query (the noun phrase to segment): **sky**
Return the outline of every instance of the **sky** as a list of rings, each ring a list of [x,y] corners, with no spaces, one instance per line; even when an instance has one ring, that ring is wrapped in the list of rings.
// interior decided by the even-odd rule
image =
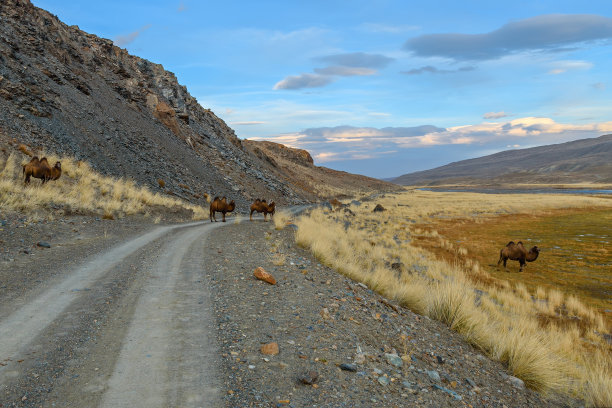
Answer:
[[[133,54],[163,65],[166,70],[172,71],[204,108],[208,108],[232,127],[240,139],[269,140],[308,150],[317,165],[385,179],[499,151],[557,143],[612,133],[612,3],[608,0],[457,1],[353,0],[266,1],[150,0],[32,0],[33,4],[58,16],[65,23],[110,40]]]

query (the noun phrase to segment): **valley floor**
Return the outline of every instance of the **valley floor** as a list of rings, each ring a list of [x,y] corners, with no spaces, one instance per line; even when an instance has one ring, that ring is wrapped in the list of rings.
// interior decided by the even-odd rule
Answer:
[[[534,407],[578,405],[564,399],[547,400],[525,388],[498,363],[490,361],[444,325],[396,306],[368,289],[319,264],[309,253],[295,245],[291,225],[280,231],[258,217],[252,222],[230,218],[226,224],[207,223],[150,236],[158,227],[146,219],[103,220],[79,216],[36,222],[5,213],[0,216],[0,326],[14,330],[0,334],[0,407],[43,406],[141,406],[314,407],[386,407],[413,406]],[[274,286],[253,278],[255,267],[262,267],[278,280]],[[86,259],[99,259],[77,281],[72,271]],[[279,354],[262,354],[262,345],[277,343]],[[199,394],[184,390],[194,377]],[[144,238],[150,239],[139,250],[131,243]],[[136,250],[129,255],[116,252],[119,247]],[[146,389],[154,390],[145,400],[140,397]],[[55,289],[55,296],[43,298]]]

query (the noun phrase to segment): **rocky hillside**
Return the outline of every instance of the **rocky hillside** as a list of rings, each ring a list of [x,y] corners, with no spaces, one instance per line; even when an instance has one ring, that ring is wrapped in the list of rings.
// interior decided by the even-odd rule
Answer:
[[[297,203],[315,199],[311,190],[303,191],[288,178],[281,176],[267,158],[259,156],[244,148],[232,129],[208,109],[201,107],[174,75],[159,65],[131,55],[108,40],[83,32],[76,26],[67,26],[50,13],[35,7],[27,0],[1,0],[0,5],[0,154],[6,155],[16,152],[16,147],[22,143],[35,153],[51,152],[87,161],[97,170],[106,175],[128,177],[151,188],[197,202],[204,193],[235,198],[240,209],[255,197],[268,197],[280,203]]]
[[[329,199],[334,198],[343,198],[351,196],[356,196],[373,191],[394,191],[398,189],[397,185],[380,180],[335,170],[315,165],[311,156],[306,150],[290,148],[281,144],[265,141],[255,141],[245,140],[241,142],[246,150],[266,162],[267,166],[277,170],[284,182],[297,186],[300,190],[305,192],[311,197],[317,197]]]
[[[491,183],[507,184],[512,183],[578,183],[582,182],[601,183],[612,183],[612,134],[594,138],[584,139],[570,142],[525,149],[506,151],[484,157],[456,162],[430,170],[406,174],[391,180],[397,184],[408,185],[472,184]]]

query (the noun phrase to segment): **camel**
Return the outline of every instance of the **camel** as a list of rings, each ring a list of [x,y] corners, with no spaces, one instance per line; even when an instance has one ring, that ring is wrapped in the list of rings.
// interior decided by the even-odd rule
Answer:
[[[29,163],[23,165],[22,172],[25,176],[24,184],[29,184],[31,176],[42,180],[42,184],[49,180],[56,180],[60,178],[62,171],[61,164],[58,160],[53,167],[50,167],[46,156],[39,160],[37,156],[34,156]]]
[[[225,196],[220,200],[219,197],[215,197],[213,201],[211,202],[210,207],[210,218],[211,222],[217,222],[215,215],[216,212],[222,212],[223,216],[222,222],[226,222],[225,217],[227,212],[232,212],[235,208],[235,203],[233,199],[229,204]]]
[[[502,261],[505,269],[506,267],[506,263],[508,259],[512,260],[516,260],[520,262],[520,267],[519,272],[522,272],[526,263],[535,261],[538,257],[540,249],[536,246],[532,247],[528,252],[521,241],[515,244],[512,240],[500,251],[500,257],[497,265],[499,266]]]
[[[265,200],[256,199],[254,203],[250,207],[250,219],[252,222],[252,216],[253,212],[264,213],[264,222],[267,221],[267,214],[271,214],[271,219],[275,212],[275,204],[273,200],[270,204],[267,204]]]

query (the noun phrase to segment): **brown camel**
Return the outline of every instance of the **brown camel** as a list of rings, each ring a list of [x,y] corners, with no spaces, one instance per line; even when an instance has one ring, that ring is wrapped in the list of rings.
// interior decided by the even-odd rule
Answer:
[[[503,262],[504,268],[506,268],[506,263],[508,259],[513,260],[519,261],[520,265],[519,272],[522,272],[526,263],[535,261],[538,257],[540,249],[536,246],[532,247],[528,252],[521,241],[515,244],[512,240],[500,252],[500,257],[497,265]]]
[[[254,203],[250,207],[250,219],[252,222],[252,216],[253,212],[264,213],[264,222],[267,221],[267,214],[271,214],[271,219],[275,212],[275,204],[273,200],[270,204],[267,204],[265,200],[256,199]]]
[[[232,212],[235,208],[235,203],[233,199],[229,204],[225,196],[220,200],[219,197],[215,197],[213,201],[211,202],[210,207],[210,218],[211,222],[216,221],[215,213],[220,211],[223,215],[222,221],[226,223],[225,217],[227,212]]]
[[[54,167],[50,167],[46,156],[39,160],[37,156],[34,156],[29,163],[23,165],[22,172],[25,176],[24,184],[29,184],[31,176],[42,180],[42,184],[49,180],[58,180],[62,173],[61,164],[59,161],[55,163]]]

